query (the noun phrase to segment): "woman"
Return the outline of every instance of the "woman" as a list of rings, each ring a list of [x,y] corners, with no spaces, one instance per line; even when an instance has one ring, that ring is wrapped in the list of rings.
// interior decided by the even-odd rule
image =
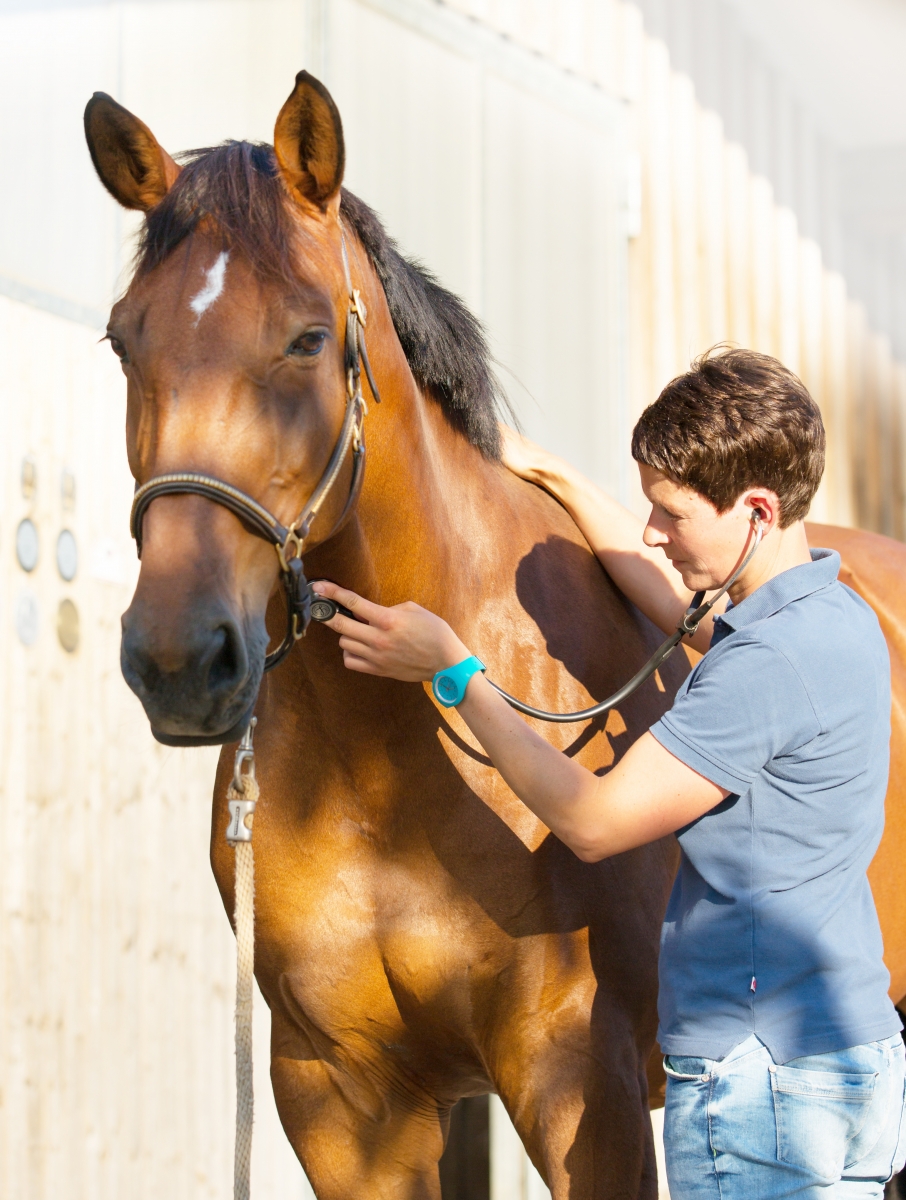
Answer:
[[[645,411],[634,430],[632,449],[652,511],[645,525],[561,461],[507,431],[504,462],[516,473],[550,491],[567,508],[615,583],[664,632],[674,631],[695,591],[721,588],[762,534],[760,544],[730,588],[727,611],[702,623],[691,641],[705,656],[687,678],[672,708],[603,776],[595,775],[547,744],[485,681],[481,664],[444,621],[412,603],[385,609],[333,585],[318,584],[360,619],[334,618],[347,668],[432,685],[437,701],[458,710],[512,790],[578,857],[591,862],[676,832],[682,862],[664,922],[660,962],[659,1037],[668,1078],[664,1141],[672,1200],[771,1200],[782,1197],[881,1198],[885,1181],[903,1165],[904,1052],[866,871],[882,834],[888,762],[890,682],[887,648],[871,608],[837,580],[839,555],[808,547],[803,522],[824,470],[824,433],[819,411],[799,379],[768,356],[737,350],[701,358]]]

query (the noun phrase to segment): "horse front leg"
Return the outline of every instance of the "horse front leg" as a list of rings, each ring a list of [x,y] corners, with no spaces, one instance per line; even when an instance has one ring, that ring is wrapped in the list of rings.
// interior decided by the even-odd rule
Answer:
[[[363,1061],[350,1059],[344,1067],[345,1055],[314,1056],[311,1045],[275,1014],[272,1042],[271,1075],[277,1107],[284,1130],[311,1183],[318,1200],[441,1200],[439,1162],[449,1121],[449,1111],[416,1092],[406,1080],[393,1077],[392,1070],[369,1072]]]
[[[500,1062],[497,1090],[525,1147],[551,1191],[553,1200],[656,1200],[658,1193],[656,1163],[647,1100],[646,1064],[637,1050],[632,1032],[613,1029],[605,1047],[590,1048],[586,1026],[564,1022],[557,1028],[545,1028],[523,1045],[513,1044]]]

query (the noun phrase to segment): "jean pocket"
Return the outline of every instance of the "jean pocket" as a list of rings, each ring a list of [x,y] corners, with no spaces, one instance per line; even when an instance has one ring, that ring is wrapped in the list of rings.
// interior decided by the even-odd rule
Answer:
[[[869,1114],[878,1074],[841,1073],[772,1065],[770,1071],[777,1136],[777,1156],[780,1161],[806,1170],[826,1183],[835,1182],[842,1175],[846,1161],[859,1158],[858,1139]]]
[[[714,1064],[712,1060],[694,1056],[675,1056],[669,1055],[664,1058],[664,1070],[669,1079],[680,1081],[693,1081],[705,1082],[709,1080]]]

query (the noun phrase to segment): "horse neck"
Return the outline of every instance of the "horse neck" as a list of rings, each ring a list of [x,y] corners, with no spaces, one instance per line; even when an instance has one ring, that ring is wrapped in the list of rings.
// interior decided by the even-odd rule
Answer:
[[[383,352],[379,379],[383,399],[379,408],[373,405],[366,421],[367,469],[355,516],[346,530],[318,555],[325,563],[324,574],[387,605],[410,599],[445,615],[456,608],[450,582],[467,568],[474,570],[485,556],[506,554],[506,547],[499,545],[501,514],[506,489],[505,470],[488,459],[449,423],[439,403],[419,390],[397,341],[394,353]]]

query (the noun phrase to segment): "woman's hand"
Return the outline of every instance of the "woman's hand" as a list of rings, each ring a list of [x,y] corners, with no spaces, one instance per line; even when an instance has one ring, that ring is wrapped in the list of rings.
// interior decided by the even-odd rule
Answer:
[[[549,453],[502,422],[499,425],[501,440],[501,462],[514,474],[533,483],[541,483],[545,470],[551,464],[553,457]]]
[[[339,642],[346,668],[360,672],[410,682],[431,680],[437,672],[469,657],[470,652],[441,618],[412,602],[389,607],[378,605],[326,580],[318,580],[317,594],[336,600],[355,613],[356,621],[339,614],[325,624],[340,634]]]

